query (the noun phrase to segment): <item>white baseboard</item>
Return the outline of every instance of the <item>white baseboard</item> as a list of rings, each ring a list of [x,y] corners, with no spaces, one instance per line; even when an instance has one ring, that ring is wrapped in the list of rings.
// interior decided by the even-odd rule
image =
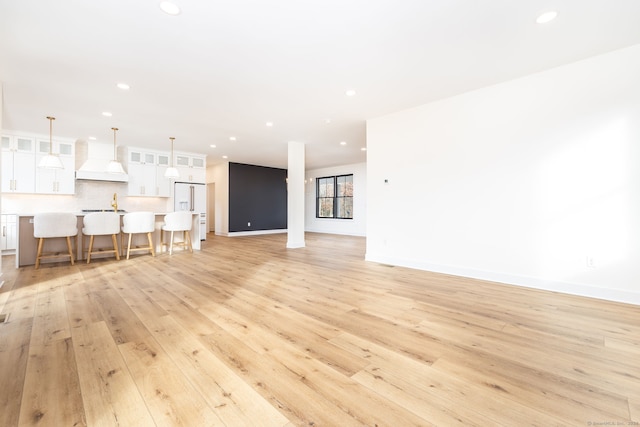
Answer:
[[[366,254],[364,259],[367,261],[447,274],[501,283],[518,286],[600,299],[631,304],[640,305],[640,293],[626,290],[596,287],[589,285],[542,279],[534,277],[522,276],[493,272],[425,263],[385,256]]]
[[[293,241],[289,240],[288,242],[287,240],[286,248],[291,249],[303,248],[307,245],[306,244],[304,240],[298,241]]]
[[[278,229],[274,230],[263,230],[249,231],[237,232],[221,233],[215,232],[215,235],[223,236],[227,237],[250,236],[255,235],[276,234],[287,233],[287,229]]]
[[[331,234],[342,235],[351,236],[362,237],[366,237],[366,234],[362,233],[359,233],[345,232],[337,230],[315,229],[311,228],[306,228],[305,232],[317,233],[322,234]]]

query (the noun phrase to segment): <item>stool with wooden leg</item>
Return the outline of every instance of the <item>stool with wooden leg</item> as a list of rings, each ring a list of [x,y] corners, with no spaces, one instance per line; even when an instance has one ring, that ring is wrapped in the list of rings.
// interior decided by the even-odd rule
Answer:
[[[125,234],[129,233],[126,257],[128,260],[131,251],[138,251],[142,250],[151,252],[152,256],[155,256],[152,234],[155,230],[155,216],[153,212],[132,212],[124,215],[123,220],[122,232]],[[137,246],[132,249],[132,235],[139,233],[147,234],[148,246]]]
[[[34,215],[33,221],[34,229],[34,237],[38,239],[35,269],[39,268],[41,259],[52,258],[69,257],[71,264],[74,265],[74,258],[71,240],[71,237],[76,237],[78,232],[77,225],[77,217],[72,213],[40,213]],[[68,253],[54,252],[43,253],[44,240],[53,238],[66,238],[67,249]]]
[[[179,211],[167,214],[164,218],[164,224],[161,229],[161,247],[169,245],[169,253],[171,256],[172,252],[173,246],[180,246],[193,252],[190,233],[192,226],[193,216],[192,212],[186,211]],[[183,235],[183,242],[174,242],[174,231],[181,231]],[[164,242],[164,233],[168,231],[170,232],[170,241],[167,243]]]
[[[87,263],[90,263],[92,254],[109,253],[114,253],[118,261],[120,257],[116,235],[120,233],[120,215],[114,212],[94,212],[86,215],[83,220],[83,227],[82,250],[84,254],[84,236],[90,236],[89,247],[87,253]],[[94,251],[94,236],[111,235],[113,247],[113,249],[107,249],[101,248]]]

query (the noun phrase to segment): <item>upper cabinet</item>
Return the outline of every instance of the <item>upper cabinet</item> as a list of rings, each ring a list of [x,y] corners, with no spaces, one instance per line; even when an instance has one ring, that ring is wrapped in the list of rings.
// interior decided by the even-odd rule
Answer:
[[[171,180],[164,176],[166,170],[169,166],[170,160],[170,154],[168,153],[157,154],[156,161],[156,183],[158,190],[158,196],[163,197],[170,197],[171,193]]]
[[[64,166],[62,170],[47,169],[38,167],[40,160],[49,153],[50,147],[49,137],[14,134],[2,135],[2,192],[15,193],[60,194],[75,194],[75,142],[71,140],[55,139],[52,144],[52,152],[58,155]]]
[[[176,153],[174,165],[180,174],[180,176],[177,181],[183,182],[206,183],[206,156],[188,153]]]
[[[167,152],[163,152],[132,148],[128,148],[128,157],[129,196],[171,197],[171,180],[164,176],[166,169],[171,165],[170,156]],[[176,153],[174,159],[174,165],[181,176],[174,181],[185,182],[206,183],[206,156],[189,153]]]
[[[128,196],[135,196],[164,197],[170,197],[170,180],[164,177],[164,172],[169,164],[169,154],[162,152],[158,152],[133,148],[128,148],[128,174],[129,178],[128,189]]]
[[[37,139],[35,162],[36,168],[35,172],[36,176],[36,193],[45,194],[75,194],[75,143],[71,141],[53,140],[52,149],[53,153],[57,153],[65,169],[46,169],[37,167],[41,159],[49,153],[49,148],[50,144],[48,140],[41,139]]]
[[[128,196],[171,197],[172,180],[165,177],[165,173],[171,162],[169,152],[164,152],[128,147],[127,151],[128,175],[129,179],[128,188]],[[206,156],[190,153],[175,153],[173,164],[181,176],[174,181],[185,182],[206,183]]]
[[[1,192],[6,193],[13,193],[67,195],[75,194],[76,186],[75,172],[76,168],[76,145],[74,140],[55,138],[50,141],[49,136],[33,135],[21,132],[9,131],[1,135],[2,158],[1,163]],[[170,197],[172,192],[172,181],[200,183],[206,183],[206,156],[193,153],[176,152],[172,162],[169,152],[141,149],[133,147],[120,147],[118,158],[125,163],[128,175],[128,196]],[[52,153],[59,157],[64,167],[63,169],[47,169],[38,167],[42,158],[49,154],[50,148]],[[165,171],[173,163],[181,176],[174,180],[165,177]]]
[[[34,170],[35,166],[35,138],[11,135],[2,135],[2,183],[1,188],[2,192],[25,193],[33,193],[35,190],[35,174]]]
[[[133,148],[128,148],[128,168],[127,172],[129,177],[128,186],[128,196],[157,196],[156,181],[156,153],[144,151]]]

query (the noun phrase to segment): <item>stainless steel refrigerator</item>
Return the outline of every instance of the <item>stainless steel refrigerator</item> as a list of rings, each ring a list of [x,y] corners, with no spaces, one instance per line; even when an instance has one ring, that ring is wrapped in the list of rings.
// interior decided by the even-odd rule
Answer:
[[[207,227],[206,224],[206,211],[207,207],[206,196],[206,184],[175,182],[174,187],[174,211],[190,211],[199,214],[200,234],[201,240],[206,240]]]

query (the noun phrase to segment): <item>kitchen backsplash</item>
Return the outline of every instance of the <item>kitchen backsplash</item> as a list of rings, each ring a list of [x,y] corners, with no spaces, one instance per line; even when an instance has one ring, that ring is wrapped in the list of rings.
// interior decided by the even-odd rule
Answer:
[[[164,212],[173,211],[173,199],[156,197],[127,197],[128,188],[126,183],[82,181],[78,180],[75,184],[76,195],[50,195],[28,194],[15,194],[3,193],[1,205],[2,213],[11,214],[28,214],[42,212],[58,212],[63,211],[78,212],[84,209],[103,209],[108,210],[112,209],[111,202],[114,192],[118,197],[118,208],[127,211],[141,211]]]

